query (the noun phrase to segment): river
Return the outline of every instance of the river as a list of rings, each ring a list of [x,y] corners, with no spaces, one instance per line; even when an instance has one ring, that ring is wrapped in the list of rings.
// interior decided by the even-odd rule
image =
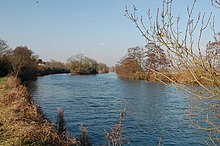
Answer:
[[[172,87],[163,85],[160,83],[156,83],[141,81],[122,80],[117,77],[116,74],[111,73],[109,74],[79,76],[72,76],[68,74],[62,74],[39,77],[36,81],[31,82],[29,87],[30,93],[37,105],[40,106],[47,118],[56,124],[57,107],[61,107],[64,111],[64,115],[67,123],[68,131],[76,136],[79,136],[79,126],[82,125],[87,128],[91,141],[93,145],[99,145],[106,144],[106,141],[104,137],[104,129],[109,131],[111,127],[119,118],[119,114],[122,110],[125,114],[123,120],[123,126],[126,132],[124,134],[128,140],[128,144],[135,146],[155,146],[160,143],[164,145],[172,146],[205,145],[205,139],[208,137],[206,132],[190,127],[190,122],[187,115],[189,111],[189,106],[187,98],[179,93]]]

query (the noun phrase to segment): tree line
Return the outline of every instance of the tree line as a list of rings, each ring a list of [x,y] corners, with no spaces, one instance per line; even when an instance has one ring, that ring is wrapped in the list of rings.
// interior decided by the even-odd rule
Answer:
[[[127,54],[122,58],[121,59],[116,66],[116,72],[119,77],[123,79],[144,80],[153,81],[157,81],[170,82],[171,80],[177,82],[181,83],[183,82],[188,83],[193,82],[191,78],[189,77],[190,76],[186,77],[189,73],[189,72],[181,66],[181,63],[178,64],[174,61],[178,61],[176,59],[172,58],[170,54],[165,52],[164,49],[154,43],[150,42],[144,47],[136,46],[127,49]],[[207,43],[206,48],[205,54],[202,58],[203,62],[205,62],[211,66],[213,71],[219,73],[220,71],[220,33],[219,33],[215,35],[215,41],[211,42],[211,41]]]
[[[108,73],[109,69],[107,65],[102,63],[97,63],[97,61],[88,57],[83,55],[84,54],[78,54],[71,57],[67,60],[67,66],[70,70],[71,74],[76,75],[86,75],[91,74],[104,73]]]
[[[162,72],[167,71],[170,66],[170,62],[167,56],[162,48],[153,43],[148,43],[144,48],[139,46],[133,47],[127,49],[127,54],[120,60],[116,66],[116,72],[119,77],[124,79],[128,79],[147,80],[154,80],[154,74],[153,70],[161,71]]]
[[[71,57],[68,59],[66,64],[59,61],[53,60],[48,61],[46,62],[39,58],[39,56],[37,55],[30,49],[26,46],[18,46],[14,49],[10,49],[5,40],[0,39],[0,76],[12,75],[23,80],[29,80],[34,78],[38,76],[59,73],[67,73],[83,75],[90,74],[104,73],[108,73],[109,68],[108,68],[106,64],[100,63],[98,63],[94,60],[81,54],[76,55]]]

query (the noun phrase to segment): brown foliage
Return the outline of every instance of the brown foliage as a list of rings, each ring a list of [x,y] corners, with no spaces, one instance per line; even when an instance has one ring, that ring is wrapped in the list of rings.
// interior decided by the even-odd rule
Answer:
[[[22,78],[20,79],[25,80],[36,76],[37,74],[37,56],[29,49],[25,46],[17,46],[12,52],[9,57],[12,68],[12,74],[17,77]]]
[[[146,47],[145,46],[146,50],[140,47],[136,47],[130,48],[129,47],[127,55],[123,58],[122,58],[118,65],[116,67],[116,72],[119,77],[123,79],[129,79],[142,80],[157,81],[158,75],[156,77],[153,71],[153,70],[162,71],[167,67],[169,63],[168,62],[165,54],[163,50],[158,46],[153,43],[149,43]]]
[[[122,59],[122,60],[118,66],[116,68],[116,72],[119,77],[123,79],[134,79],[139,80],[144,78],[141,68],[141,67],[137,60],[132,58],[127,57],[127,58]]]

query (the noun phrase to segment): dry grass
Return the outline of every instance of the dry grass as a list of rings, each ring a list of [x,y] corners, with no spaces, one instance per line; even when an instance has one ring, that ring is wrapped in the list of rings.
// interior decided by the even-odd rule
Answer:
[[[3,84],[6,78],[0,77],[0,85]]]
[[[45,118],[41,111],[37,108],[31,100],[31,98],[28,93],[26,88],[20,85],[20,83],[15,77],[10,77],[6,79],[5,78],[5,82],[0,84],[0,145],[8,146],[15,145],[51,145],[49,146],[58,145],[75,145],[76,143],[75,139],[68,139],[70,138],[60,136],[57,131],[53,123],[49,123]]]

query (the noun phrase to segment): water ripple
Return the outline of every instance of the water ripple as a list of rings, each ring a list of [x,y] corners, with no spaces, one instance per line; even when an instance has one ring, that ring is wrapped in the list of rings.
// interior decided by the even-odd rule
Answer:
[[[59,75],[55,75],[39,77],[38,80],[30,84],[30,91],[36,103],[41,107],[43,111],[50,120],[56,122],[56,113],[57,107],[63,108],[66,121],[70,131],[79,136],[79,126],[82,124],[87,127],[91,140],[93,144],[105,144],[104,133],[103,128],[110,130],[112,124],[114,124],[118,119],[120,111],[123,111],[126,105],[126,115],[123,122],[126,130],[126,135],[129,139],[130,145],[134,146],[147,145],[158,145],[159,141],[166,145],[172,146],[205,145],[204,140],[208,134],[202,131],[196,130],[189,127],[190,123],[187,116],[189,106],[186,97],[175,91],[175,89],[156,83],[141,81],[119,80],[115,74],[104,74],[102,75],[81,76]]]

